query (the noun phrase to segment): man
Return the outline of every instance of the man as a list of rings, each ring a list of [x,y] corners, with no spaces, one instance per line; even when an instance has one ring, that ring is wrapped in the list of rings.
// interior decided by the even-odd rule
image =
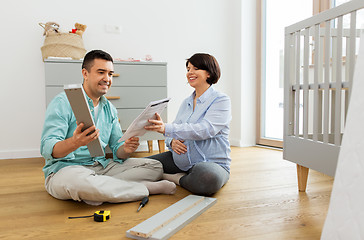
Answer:
[[[174,194],[177,186],[173,183],[165,180],[154,182],[161,179],[163,172],[162,165],[157,161],[144,158],[129,158],[130,154],[134,152],[139,146],[139,140],[136,136],[118,144],[118,142],[122,135],[116,109],[104,96],[112,85],[113,65],[113,58],[107,53],[100,50],[93,50],[86,54],[82,63],[83,87],[96,126],[92,126],[83,131],[83,123],[77,123],[69,102],[64,92],[57,95],[51,102],[47,108],[41,142],[41,153],[47,162],[43,169],[45,176],[45,187],[48,193],[57,199],[83,201],[92,205],[99,205],[105,202],[122,202],[139,200],[150,194]],[[86,145],[99,137],[104,149],[108,144],[113,153],[113,159],[107,159],[103,156],[92,158]]]

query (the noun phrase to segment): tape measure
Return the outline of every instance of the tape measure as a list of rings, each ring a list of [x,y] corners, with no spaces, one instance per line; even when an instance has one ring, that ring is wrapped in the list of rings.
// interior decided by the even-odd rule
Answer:
[[[110,219],[110,213],[112,212],[108,211],[100,210],[102,211],[96,211],[93,215],[83,216],[71,217],[67,217],[70,219],[83,218],[94,217],[94,221],[99,222],[104,222]]]
[[[110,216],[110,211],[106,211],[102,210],[100,211],[96,211],[93,216],[94,216],[94,221],[99,222],[104,222],[108,220],[109,220]]]

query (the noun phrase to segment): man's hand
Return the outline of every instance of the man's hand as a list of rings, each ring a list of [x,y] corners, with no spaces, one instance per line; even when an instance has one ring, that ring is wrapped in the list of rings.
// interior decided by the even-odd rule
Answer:
[[[82,131],[82,128],[85,126],[83,125],[85,124],[81,123],[79,124],[78,124],[73,134],[72,139],[77,146],[79,147],[87,145],[89,143],[94,140],[98,138],[100,134],[99,131],[100,130],[95,128],[97,127],[94,125]]]
[[[146,129],[146,130],[160,132],[158,133],[164,134],[165,132],[165,125],[161,117],[158,113],[155,113],[156,119],[149,119],[148,122],[151,123],[153,124],[151,125],[143,127]]]
[[[82,131],[83,126],[85,124],[82,123],[78,124],[74,132],[72,137],[56,143],[53,148],[52,156],[55,158],[61,158],[66,156],[80,147],[86,145],[92,141],[98,138],[100,134],[98,129],[96,129],[96,126],[92,126]]]
[[[181,154],[183,154],[187,152],[187,146],[184,144],[182,143],[185,141],[181,140],[172,139],[171,144],[170,144],[172,148],[173,151],[180,155]]]

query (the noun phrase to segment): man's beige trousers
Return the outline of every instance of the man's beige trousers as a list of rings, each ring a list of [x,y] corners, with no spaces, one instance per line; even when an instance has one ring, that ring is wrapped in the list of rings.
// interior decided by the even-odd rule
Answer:
[[[53,173],[46,178],[45,185],[47,192],[55,198],[64,200],[71,199],[78,201],[111,202],[114,203],[140,200],[144,197],[149,195],[149,192],[144,184],[140,183],[144,181],[152,182],[162,179],[163,169],[162,164],[156,160],[144,158],[129,158],[121,164],[111,160],[107,167],[103,169],[102,165],[97,162],[92,166],[82,166],[78,165],[65,167],[54,174]]]

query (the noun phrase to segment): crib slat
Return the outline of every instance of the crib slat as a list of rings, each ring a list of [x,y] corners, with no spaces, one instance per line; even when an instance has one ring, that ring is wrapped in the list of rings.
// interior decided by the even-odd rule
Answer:
[[[335,89],[331,89],[330,91],[331,99],[330,98],[331,104],[331,110],[330,121],[331,119],[330,132],[333,136],[335,132],[335,112],[336,106],[335,108],[336,104],[336,93]],[[331,143],[334,143],[332,140]]]
[[[304,29],[304,50],[303,71],[303,137],[304,139],[308,139],[308,123],[309,119],[308,118],[309,98],[309,79],[308,81],[309,75],[309,28]]]
[[[347,89],[344,91],[345,97],[344,113],[344,116],[342,120],[344,124],[344,127],[346,122],[346,117],[349,105],[350,92],[349,89]]]
[[[351,69],[350,56],[351,44],[350,37],[345,37],[346,41],[346,51],[345,70],[345,76],[343,80],[344,83],[350,83],[350,73]],[[345,99],[344,100],[344,109],[342,109],[342,118],[341,116],[342,125],[345,126],[345,123],[348,106],[349,94],[349,92],[350,86],[349,89],[345,89],[341,92],[345,95],[341,97]]]
[[[336,93],[335,89],[331,89],[335,87],[336,72],[336,68],[337,60],[336,62],[337,56],[337,50],[336,52],[337,46],[337,29],[332,29],[331,33],[332,37],[332,47],[331,45],[332,53],[332,58],[331,77],[330,84],[332,88],[331,87],[330,94],[330,100],[331,104],[330,109],[331,107],[330,122],[330,132],[333,136],[335,132],[335,111],[336,101],[335,103],[336,97]],[[335,30],[335,34],[332,33]],[[335,143],[332,140],[331,143]]]
[[[289,60],[289,66],[291,66],[291,72],[290,70],[289,75],[290,79],[293,79],[289,82],[290,86],[291,84],[293,85],[294,84],[295,76],[295,63],[294,65],[295,57],[295,38],[294,34],[290,34],[288,44],[289,42],[289,52],[288,56]],[[291,91],[289,91],[289,96],[290,102],[289,109],[288,114],[289,112],[289,135],[293,135],[294,133],[294,106],[295,108],[294,101],[294,95],[295,93]]]
[[[294,71],[290,71],[288,72],[290,80],[291,79],[292,79],[289,83],[289,87],[290,87],[294,85],[295,73],[295,63],[294,65],[295,57],[295,38],[294,34],[290,34],[289,37],[289,41],[287,41],[289,45],[289,51],[288,58],[290,63],[289,64]],[[289,101],[290,103],[288,112],[289,116],[289,135],[293,135],[294,133],[294,112],[295,108],[294,101],[294,93],[293,91],[289,91]]]
[[[343,82],[349,82],[349,78],[350,62],[349,57],[350,59],[350,37],[345,37],[345,44],[346,42],[345,46],[346,50],[345,48],[346,55],[345,60],[343,58],[343,63],[345,66],[345,73],[344,77]]]
[[[294,66],[292,66],[292,60],[294,60],[294,43],[295,41],[294,34],[286,34],[285,37],[285,51],[284,60],[285,64],[284,73],[284,99],[286,99],[284,106],[284,122],[286,123],[283,130],[284,132],[284,136],[289,136],[293,135],[294,130],[293,126],[294,116],[294,95],[293,97],[294,92],[291,90],[293,82],[292,80],[294,77]],[[285,144],[285,142],[282,143]]]
[[[321,27],[326,23],[322,23],[324,24],[320,24],[320,32],[319,30],[320,38],[319,65],[318,72],[319,70],[318,87],[319,91],[318,92],[318,102],[319,100],[318,109],[318,127],[319,141],[321,141],[322,143],[323,125],[323,94],[324,96],[323,86],[324,78],[323,80],[324,66],[324,55],[325,47],[324,49],[325,44],[324,33],[324,28]]]
[[[319,113],[319,98],[318,87],[319,69],[319,65],[320,45],[320,35],[319,33],[320,27],[317,23],[314,28],[315,29],[314,42],[314,82],[313,87],[314,85],[313,92],[314,96],[313,97],[313,140],[316,141],[318,140],[318,125],[319,117],[318,119]]]
[[[329,139],[328,135],[329,129],[329,92],[330,72],[330,45],[331,41],[330,32],[330,25],[331,21],[329,19],[325,24],[325,59],[324,90],[324,101],[323,132],[323,141],[324,143],[328,143]]]
[[[349,54],[349,57],[347,57],[347,61],[346,66],[348,68],[349,74],[349,80],[348,78],[349,86],[349,97],[348,97],[350,100],[350,97],[352,86],[354,72],[355,60],[356,40],[356,35],[357,37],[356,30],[356,11],[352,11],[350,15],[350,44],[349,42],[350,50],[346,53]]]
[[[296,41],[295,40],[296,46],[295,52],[296,56],[296,63],[295,67],[296,77],[295,75],[296,80],[296,84],[295,99],[295,136],[298,137],[299,137],[299,131],[300,123],[299,119],[300,115],[300,88],[299,90],[300,82],[300,55],[300,43],[301,35],[300,31],[295,33]],[[298,90],[297,88],[298,86]]]
[[[337,53],[335,61],[336,63],[336,77],[335,81],[336,81],[335,87],[336,85],[335,93],[336,97],[335,102],[336,102],[335,111],[335,134],[334,132],[335,138],[334,143],[336,146],[340,146],[341,142],[341,102],[342,92],[341,94],[342,88],[342,38],[343,20],[343,16],[339,16],[338,19],[337,32],[338,30],[337,37],[337,50],[336,48]]]

